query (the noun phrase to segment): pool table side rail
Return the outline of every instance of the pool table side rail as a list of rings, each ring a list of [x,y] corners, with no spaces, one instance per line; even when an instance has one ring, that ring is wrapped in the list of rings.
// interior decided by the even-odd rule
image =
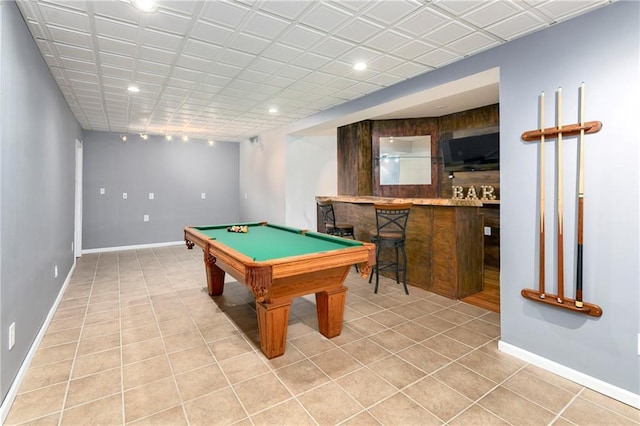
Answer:
[[[285,257],[263,261],[256,261],[252,258],[221,243],[203,234],[193,227],[184,227],[184,237],[188,247],[190,242],[195,244],[232,268],[235,271],[225,271],[242,282],[250,269],[270,267],[272,279],[281,278],[298,274],[302,272],[312,272],[329,268],[353,264],[359,264],[363,277],[375,263],[375,244],[363,242],[359,245],[349,246],[319,253],[315,253]]]

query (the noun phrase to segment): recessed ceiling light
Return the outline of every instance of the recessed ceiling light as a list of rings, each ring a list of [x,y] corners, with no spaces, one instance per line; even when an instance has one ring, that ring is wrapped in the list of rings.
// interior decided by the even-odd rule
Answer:
[[[182,140],[185,142],[189,141],[188,140],[188,136],[184,135],[183,137],[182,135]]]
[[[156,0],[133,0],[132,3],[138,10],[145,12],[152,12],[156,10],[157,10],[157,5],[155,1]]]
[[[275,107],[270,107],[272,108],[269,108],[268,112],[272,114],[276,114],[278,111],[279,110]]]
[[[215,143],[215,141],[211,140],[208,141],[209,146],[213,146]]]
[[[140,92],[139,86],[131,85],[127,87],[127,90],[132,93],[136,93]]]
[[[166,135],[165,138],[166,136],[166,140],[171,141],[172,139],[172,135]]]
[[[363,62],[358,62],[353,65],[353,69],[357,71],[361,71],[366,69],[367,68],[367,64]]]

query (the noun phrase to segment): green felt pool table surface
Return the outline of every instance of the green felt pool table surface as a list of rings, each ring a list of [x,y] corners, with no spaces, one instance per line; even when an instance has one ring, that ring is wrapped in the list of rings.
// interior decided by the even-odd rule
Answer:
[[[226,231],[231,225],[202,226],[194,227],[195,230],[251,258],[256,261],[263,261],[307,254],[325,252],[349,247],[362,246],[362,242],[347,240],[319,233],[299,230],[295,228],[272,224],[250,223],[242,223],[248,227],[248,233]]]

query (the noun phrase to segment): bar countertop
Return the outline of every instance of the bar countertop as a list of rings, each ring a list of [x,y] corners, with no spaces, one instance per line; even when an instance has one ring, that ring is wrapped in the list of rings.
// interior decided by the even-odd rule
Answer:
[[[315,196],[316,200],[321,200],[330,199],[334,201],[358,204],[389,203],[404,203],[411,202],[415,205],[436,206],[448,206],[471,207],[481,207],[486,203],[486,200],[470,199],[433,198],[396,198],[369,196],[351,196],[338,195],[334,196]]]

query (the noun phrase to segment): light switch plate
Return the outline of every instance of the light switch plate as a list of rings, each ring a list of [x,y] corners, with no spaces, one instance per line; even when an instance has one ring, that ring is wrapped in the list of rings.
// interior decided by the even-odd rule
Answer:
[[[100,195],[104,195],[106,192],[105,188],[100,188]]]
[[[153,200],[154,198],[154,194],[155,193],[151,192],[149,194],[149,200]]]
[[[491,236],[492,234],[492,232],[491,227],[485,226],[484,229],[484,235],[487,236]]]
[[[127,195],[128,196],[126,192],[122,194],[122,198],[125,199],[127,199]]]
[[[143,217],[143,221],[146,222],[150,221],[149,220],[149,215],[145,214]]]
[[[206,193],[202,192],[204,193],[201,193],[201,199],[204,199],[202,200],[206,199]]]

